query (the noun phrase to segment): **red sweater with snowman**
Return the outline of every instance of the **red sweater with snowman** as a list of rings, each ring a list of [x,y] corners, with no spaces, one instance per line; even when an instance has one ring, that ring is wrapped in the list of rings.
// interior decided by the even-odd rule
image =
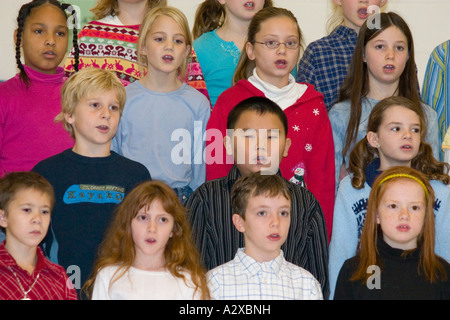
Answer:
[[[332,227],[332,220],[335,196],[334,165],[334,148],[332,130],[325,105],[323,101],[323,95],[315,90],[313,86],[305,83],[307,89],[295,103],[284,110],[288,120],[288,128],[287,137],[291,139],[292,143],[287,157],[283,158],[280,164],[280,169],[283,177],[290,181],[304,186],[313,193],[320,203],[325,219],[327,230],[328,239],[330,239]],[[206,179],[210,180],[226,176],[233,165],[233,159],[226,156],[222,141],[208,141],[215,129],[219,130],[224,138],[226,134],[226,125],[228,115],[232,108],[244,99],[256,96],[264,96],[266,95],[247,80],[241,80],[233,86],[222,93],[217,100],[207,125],[206,174]],[[215,152],[212,156],[208,153],[222,144],[223,160],[219,161]],[[209,164],[214,158],[216,163]]]

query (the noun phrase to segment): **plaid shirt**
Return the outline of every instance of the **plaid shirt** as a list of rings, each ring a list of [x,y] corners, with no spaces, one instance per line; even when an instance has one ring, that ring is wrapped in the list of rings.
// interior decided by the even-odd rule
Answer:
[[[0,246],[0,300],[19,300],[24,298],[24,294],[16,278],[17,277],[25,292],[35,283],[32,289],[26,296],[32,300],[77,300],[77,293],[72,284],[68,279],[65,271],[61,266],[51,263],[44,255],[40,247],[37,247],[37,263],[32,275],[26,271],[19,267],[14,259],[8,252],[5,247],[3,242]],[[14,275],[10,268],[13,270],[16,275]],[[39,279],[35,282],[37,275]]]
[[[255,260],[246,254],[243,248],[239,248],[237,252],[235,258],[231,261],[212,270],[207,273],[208,286],[210,290],[212,299],[221,300],[235,299],[240,300],[323,300],[320,285],[316,279],[307,271],[285,260],[282,252],[273,260],[260,263]]]
[[[344,26],[339,26],[328,35],[311,43],[307,47],[299,63],[297,78],[297,82],[304,82],[314,85],[315,89],[324,95],[324,101],[328,111],[337,100],[339,89],[347,74],[348,67],[351,61],[358,36],[355,30]]]

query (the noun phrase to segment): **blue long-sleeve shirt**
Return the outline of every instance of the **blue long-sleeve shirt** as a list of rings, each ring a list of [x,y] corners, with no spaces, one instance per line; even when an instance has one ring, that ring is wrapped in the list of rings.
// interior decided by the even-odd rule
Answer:
[[[203,138],[210,113],[210,105],[206,97],[195,89],[183,83],[179,89],[169,92],[154,92],[143,86],[140,82],[137,81],[126,87],[127,98],[123,114],[115,137],[112,142],[112,150],[126,157],[144,164],[148,169],[154,180],[161,180],[173,188],[183,188],[187,186],[194,190],[204,182],[206,177],[206,166],[202,156],[205,143]]]

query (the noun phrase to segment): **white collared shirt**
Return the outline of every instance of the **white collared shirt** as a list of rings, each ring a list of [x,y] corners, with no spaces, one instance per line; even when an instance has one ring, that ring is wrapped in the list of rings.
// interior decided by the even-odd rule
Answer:
[[[244,253],[244,248],[239,248],[234,259],[211,270],[207,274],[207,279],[212,299],[221,300],[322,300],[323,296],[319,282],[315,279],[313,275],[304,269],[285,260],[282,250],[275,260],[260,263]]]

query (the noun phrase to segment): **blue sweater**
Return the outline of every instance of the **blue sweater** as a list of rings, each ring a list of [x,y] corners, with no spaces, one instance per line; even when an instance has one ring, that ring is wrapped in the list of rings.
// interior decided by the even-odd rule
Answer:
[[[139,162],[145,165],[154,179],[163,181],[172,188],[183,188],[187,186],[194,190],[204,182],[206,177],[206,165],[202,157],[204,148],[203,136],[206,130],[206,125],[210,115],[210,105],[206,97],[195,89],[183,83],[179,89],[171,92],[157,92],[149,90],[138,81],[126,86],[127,98],[123,114],[116,134],[112,142],[112,150],[128,158]]]

